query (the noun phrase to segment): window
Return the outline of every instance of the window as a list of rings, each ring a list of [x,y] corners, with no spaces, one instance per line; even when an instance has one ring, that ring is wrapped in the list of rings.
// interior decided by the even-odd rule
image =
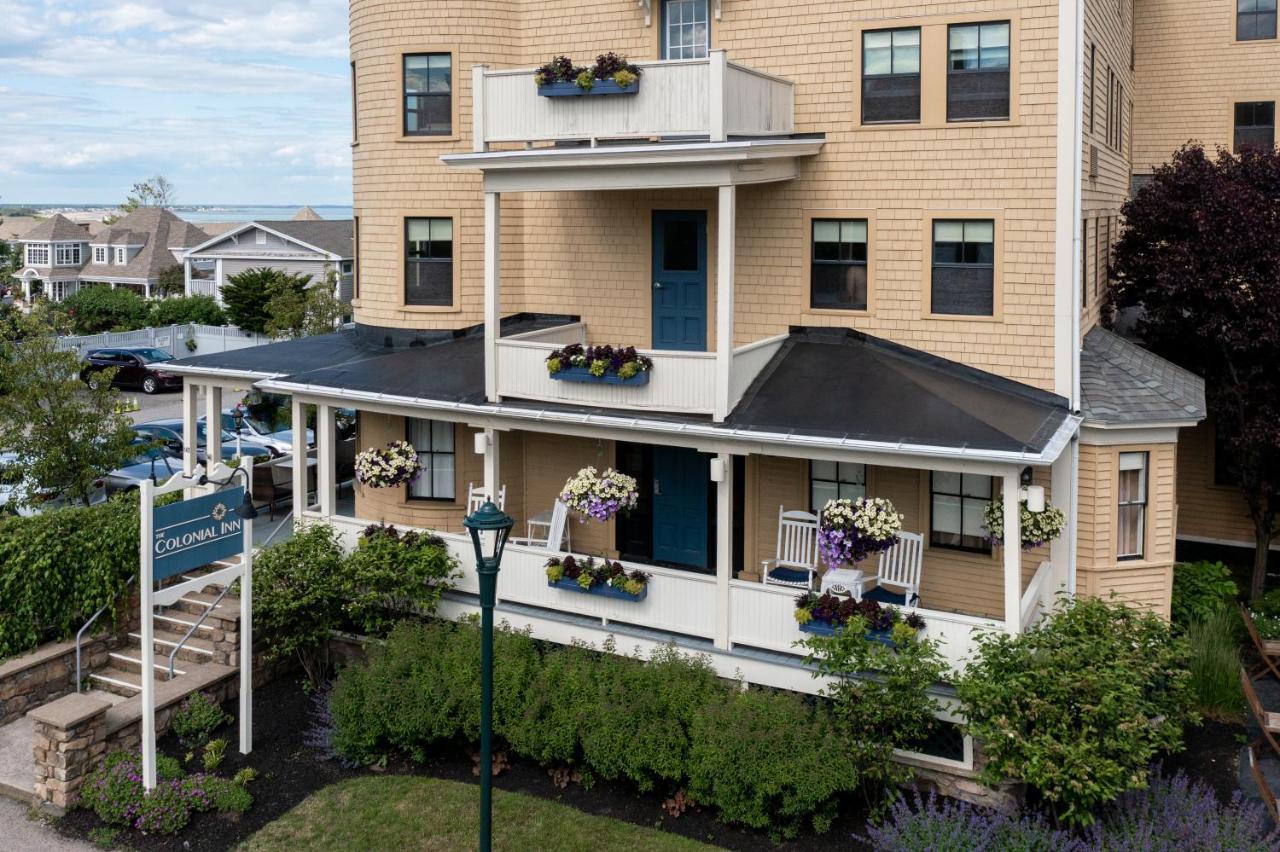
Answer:
[[[255,243],[258,245],[263,245],[267,244],[267,234],[264,230],[256,229],[255,232]]]
[[[82,261],[82,245],[78,243],[61,243],[55,245],[55,264],[60,266],[79,265]]]
[[[353,264],[351,260],[341,261],[341,275],[351,275],[353,271]]]
[[[815,513],[820,512],[828,500],[841,499],[855,499],[866,496],[866,467],[862,464],[827,461],[810,461],[811,509]]]
[[[35,265],[48,266],[50,261],[50,247],[46,244],[40,245],[28,245],[26,248],[26,261],[27,265]]]
[[[1110,282],[1110,262],[1112,258],[1114,216],[1108,216],[1106,219],[1106,225],[1105,242],[1103,247],[1104,261],[1098,271],[1099,285],[1108,286]]]
[[[114,263],[121,266],[127,262],[127,247],[116,247],[114,251]]]
[[[1119,559],[1140,559],[1144,557],[1145,515],[1147,504],[1147,478],[1148,452],[1120,452],[1119,457],[1119,472],[1117,530],[1117,555]]]
[[[1275,102],[1247,102],[1234,104],[1234,152],[1239,153],[1246,147],[1272,148],[1274,144]]]
[[[867,221],[863,219],[814,219],[812,223],[811,282],[810,289],[811,308],[865,310],[867,306]]]
[[[1277,0],[1237,0],[1236,40],[1259,40],[1276,38]]]
[[[1082,219],[1081,246],[1081,308],[1087,307],[1089,300],[1089,255],[1088,246],[1089,224],[1088,218]]]
[[[452,56],[447,53],[405,55],[403,59],[404,103],[403,131],[405,135],[440,135],[447,136],[452,134]]]
[[[862,83],[862,123],[893,122],[918,122],[920,118],[920,28],[863,32]]]
[[[405,305],[449,306],[453,305],[453,222],[451,218],[410,218],[405,220],[406,247],[405,252]]]
[[[351,110],[352,132],[352,142],[358,142],[358,121],[356,67],[355,61],[350,61]]]
[[[93,249],[93,262],[99,264],[105,264],[107,261],[107,248],[104,246],[95,246]]]
[[[354,252],[353,271],[353,280],[352,285],[353,299],[359,297],[359,268],[360,246],[360,216],[353,216],[353,248]]]
[[[987,553],[991,552],[991,543],[983,523],[983,511],[993,498],[994,490],[992,477],[973,474],[939,472],[931,473],[931,518],[930,539],[932,545]]]
[[[707,57],[709,48],[708,0],[663,0],[661,10],[662,40],[662,59],[695,59]]]
[[[930,310],[934,314],[994,316],[994,220],[934,220]]]
[[[1088,127],[1090,134],[1094,132],[1096,81],[1096,45],[1090,45],[1089,73]]]
[[[948,33],[949,49],[947,95],[947,121],[1005,119],[1009,117],[1010,93],[1010,26],[1008,22],[950,26]]]
[[[1125,100],[1123,84],[1117,79],[1115,91],[1114,126],[1111,144],[1112,148],[1118,152],[1123,149],[1124,115],[1123,109]]]
[[[454,423],[414,418],[407,418],[407,440],[417,449],[421,472],[409,485],[409,499],[446,500],[452,501],[455,497],[455,474]]]

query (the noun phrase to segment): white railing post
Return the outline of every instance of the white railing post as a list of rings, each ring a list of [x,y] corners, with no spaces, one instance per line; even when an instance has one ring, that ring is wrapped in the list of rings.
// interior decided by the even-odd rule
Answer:
[[[211,383],[206,388],[206,471],[212,470],[214,466],[222,461],[221,420],[222,398],[222,387]],[[210,482],[206,488],[207,492],[211,493],[217,490],[218,486]],[[189,435],[191,441],[198,443],[198,429]]]
[[[1021,568],[1020,491],[1020,472],[1016,468],[1003,475],[1003,491],[1002,495],[1004,515],[1003,555],[1005,632],[1015,635],[1022,633],[1021,612]]]
[[[485,100],[484,96],[485,82],[485,74],[488,69],[488,65],[474,65],[472,69],[472,131],[473,135],[472,148],[473,152],[485,152],[487,148],[484,112],[485,112]]]
[[[716,480],[717,507],[716,528],[716,612],[714,645],[719,649],[728,651],[731,632],[730,616],[730,585],[733,567],[733,456],[720,452],[712,462],[719,476]]]
[[[307,489],[309,452],[306,439],[306,423],[303,403],[295,395],[291,399],[291,413],[293,444],[292,490],[292,506],[295,527],[300,523],[308,506],[308,498]]]
[[[711,142],[723,142],[727,140],[726,102],[727,59],[725,49],[710,50],[708,70],[709,75],[708,94],[709,120],[709,138]]]
[[[333,517],[336,501],[335,438],[335,411],[333,407],[326,404],[317,405],[317,488],[321,514],[326,518]],[[305,432],[294,434],[294,444],[297,448],[299,434],[305,439]],[[300,443],[305,445],[305,440]]]
[[[716,351],[714,399],[714,421],[723,423],[729,412],[730,406],[734,335],[734,278],[736,223],[736,187],[732,185],[719,186],[716,306]]]
[[[485,380],[486,397],[491,402],[499,402],[500,394],[497,379],[497,342],[500,335],[501,302],[500,291],[500,215],[501,195],[495,192],[485,192],[484,257],[484,336]]]

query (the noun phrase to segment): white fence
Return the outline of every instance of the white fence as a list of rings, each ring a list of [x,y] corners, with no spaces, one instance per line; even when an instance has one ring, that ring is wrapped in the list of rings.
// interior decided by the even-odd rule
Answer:
[[[155,328],[148,328],[125,332],[105,332],[100,334],[83,336],[68,336],[60,338],[61,344],[70,349],[75,349],[82,358],[94,349],[113,347],[152,347],[162,349],[179,358],[203,354],[222,352],[261,345],[272,342],[266,335],[245,331],[233,326],[211,326],[192,323]],[[187,342],[194,341],[194,348]]]

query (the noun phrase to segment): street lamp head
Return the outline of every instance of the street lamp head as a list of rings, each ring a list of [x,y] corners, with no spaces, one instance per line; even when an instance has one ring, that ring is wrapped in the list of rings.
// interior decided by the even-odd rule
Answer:
[[[500,562],[507,538],[514,524],[514,519],[504,513],[491,501],[486,501],[481,507],[464,519],[463,525],[470,533],[478,562],[492,564],[496,567]]]

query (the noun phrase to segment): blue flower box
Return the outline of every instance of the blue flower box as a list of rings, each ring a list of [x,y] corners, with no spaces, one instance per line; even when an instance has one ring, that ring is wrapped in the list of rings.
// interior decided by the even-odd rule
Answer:
[[[573,591],[580,593],[620,599],[633,602],[637,602],[646,599],[648,588],[647,583],[638,595],[631,594],[622,589],[618,589],[606,583],[598,585],[585,589],[578,584],[576,580],[566,577],[562,577],[557,582],[548,581],[548,586]]]
[[[647,370],[640,371],[630,378],[624,379],[616,374],[610,373],[598,377],[590,373],[588,367],[564,367],[560,370],[549,374],[552,380],[582,383],[590,383],[620,385],[648,385],[651,371]]]
[[[545,97],[572,97],[614,95],[633,95],[638,92],[639,80],[624,89],[612,80],[596,80],[594,86],[589,90],[584,90],[572,81],[567,82],[561,81],[545,84],[537,87],[539,95]]]
[[[799,625],[799,629],[803,632],[820,636],[835,636],[843,630],[843,626],[837,626],[825,621],[815,620]],[[890,647],[896,646],[890,636],[891,630],[871,630],[866,632],[865,637],[870,641],[875,641]]]

